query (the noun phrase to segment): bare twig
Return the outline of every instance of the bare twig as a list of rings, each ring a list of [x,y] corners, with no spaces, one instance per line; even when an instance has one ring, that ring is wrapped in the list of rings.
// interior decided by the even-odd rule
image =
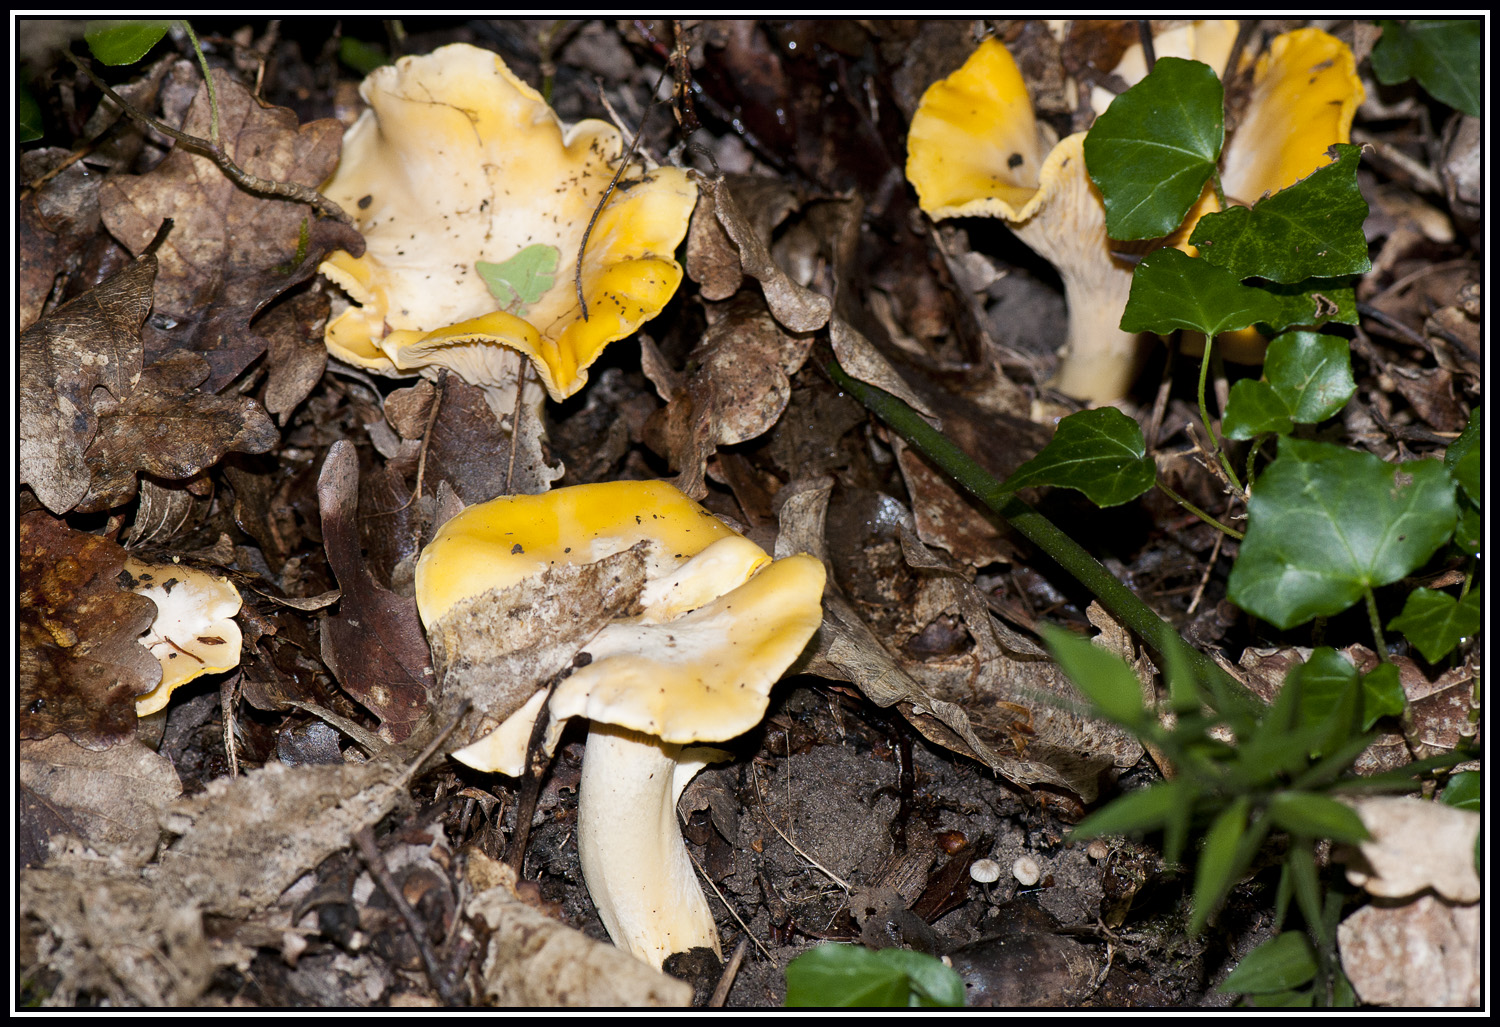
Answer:
[[[725,1004],[747,949],[749,936],[741,940],[734,950],[708,1003],[709,1008],[722,1008]]]
[[[770,961],[774,964],[774,958],[757,939],[754,939],[750,929],[713,881],[709,877],[704,869],[690,850],[685,850],[702,880],[706,883],[744,932],[747,939],[755,940],[756,945],[766,957]],[[739,949],[743,949],[745,943],[743,939]],[[720,986],[727,988],[721,979]]]
[[[321,215],[353,227],[352,219],[340,206],[310,187],[294,182],[277,182],[254,175],[239,167],[220,145],[186,133],[140,111],[103,82],[84,62],[69,52],[66,56],[98,88],[126,114],[135,120],[169,137],[189,150],[209,159],[232,181],[241,188],[258,195],[273,197],[311,206]]]
[[[463,997],[454,987],[448,975],[442,971],[427,939],[425,926],[407,901],[400,888],[392,878],[376,843],[371,828],[366,826],[354,833],[353,839],[372,876],[386,894],[405,923],[418,950],[428,977],[445,1005],[456,1006],[463,1004]]]

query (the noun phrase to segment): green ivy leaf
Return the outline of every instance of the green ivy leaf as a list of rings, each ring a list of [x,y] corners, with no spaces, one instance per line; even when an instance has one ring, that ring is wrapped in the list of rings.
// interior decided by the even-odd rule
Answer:
[[[1129,728],[1143,728],[1151,721],[1143,703],[1141,685],[1134,672],[1125,661],[1095,645],[1087,639],[1057,626],[1043,625],[1041,631],[1044,640],[1056,661],[1068,678],[1093,704],[1102,716]]]
[[[873,950],[849,944],[829,944],[810,949],[786,965],[787,1007],[874,1007],[963,1006],[965,994],[963,982],[956,972],[933,957],[902,949]]]
[[[1359,686],[1359,672],[1349,660],[1331,647],[1316,647],[1304,663],[1289,670],[1288,680],[1294,680],[1301,692],[1300,723],[1319,732],[1308,751],[1340,745],[1352,730],[1352,724],[1334,722],[1340,719],[1349,720],[1346,712],[1352,704],[1352,696]]]
[[[1448,655],[1462,639],[1478,632],[1482,626],[1483,620],[1481,591],[1477,588],[1472,590],[1461,600],[1444,592],[1419,587],[1410,594],[1401,613],[1387,627],[1403,633],[1429,663],[1434,663]]]
[[[1404,23],[1381,20],[1382,36],[1371,54],[1371,66],[1380,82],[1387,85],[1399,83],[1413,77],[1435,98],[1471,116],[1480,117],[1482,112],[1482,21],[1477,19],[1414,19]]]
[[[1470,499],[1465,497],[1460,504],[1459,517],[1454,533],[1454,542],[1463,551],[1472,556],[1479,555],[1483,540],[1483,515]]]
[[[1286,931],[1266,941],[1247,954],[1216,989],[1220,993],[1243,994],[1255,994],[1288,991],[1312,981],[1317,974],[1317,959],[1310,941],[1301,931]]]
[[[1008,490],[1044,485],[1072,488],[1082,492],[1097,506],[1108,507],[1127,502],[1149,490],[1155,482],[1156,464],[1146,453],[1143,435],[1137,422],[1112,405],[1068,415],[1059,422],[1054,437],[1045,448],[1006,479],[1005,486]]]
[[[553,284],[560,260],[560,250],[555,246],[537,243],[526,247],[507,260],[499,263],[476,261],[476,270],[504,311],[523,318],[530,305],[536,302]]]
[[[1477,506],[1482,503],[1482,408],[1477,407],[1472,410],[1467,424],[1463,432],[1448,448],[1444,458],[1445,465],[1464,492]]]
[[[1452,775],[1440,796],[1442,803],[1456,808],[1478,812],[1482,812],[1482,775],[1476,771],[1465,771]]]
[[[1336,159],[1304,179],[1260,201],[1252,208],[1237,206],[1201,217],[1190,238],[1201,258],[1234,274],[1239,280],[1254,276],[1280,283],[1296,283],[1308,278],[1362,274],[1371,268],[1363,225],[1369,209],[1356,184],[1360,147],[1350,144],[1335,144]]]
[[[92,54],[104,64],[114,66],[129,65],[141,60],[169,30],[171,24],[169,20],[90,21],[86,23],[84,38]]]
[[[1250,499],[1246,535],[1227,583],[1230,601],[1286,631],[1316,616],[1338,614],[1362,597],[1367,589],[1394,582],[1422,565],[1451,535],[1457,518],[1454,488],[1445,469],[1435,459],[1386,464],[1373,455],[1322,443],[1282,437],[1278,457],[1261,476]]]
[[[1257,282],[1257,288],[1275,298],[1278,305],[1276,315],[1264,322],[1274,333],[1292,327],[1311,329],[1326,323],[1357,324],[1359,319],[1352,277],[1313,277],[1294,283]]]
[[[1301,331],[1281,334],[1268,347],[1263,381],[1239,381],[1232,387],[1223,422],[1224,434],[1233,439],[1247,439],[1264,432],[1290,432],[1294,423],[1313,424],[1332,416],[1340,410],[1355,391],[1348,340],[1333,336]]]
[[[1311,839],[1327,839],[1351,844],[1370,838],[1369,833],[1353,810],[1334,799],[1314,793],[1284,791],[1275,795],[1269,804],[1268,814],[1276,825],[1292,834]]]
[[[1405,711],[1405,692],[1401,683],[1399,669],[1393,663],[1381,663],[1360,679],[1363,698],[1363,717],[1361,730],[1366,731],[1383,716],[1399,716]]]
[[[1240,284],[1234,275],[1203,260],[1189,257],[1175,248],[1165,247],[1152,252],[1136,267],[1127,304],[1119,325],[1126,332],[1149,331],[1164,335],[1178,329],[1196,330],[1212,335],[1274,320],[1280,312],[1280,305],[1276,298],[1262,290]]]
[[[17,132],[17,143],[33,142],[43,136],[42,114],[40,107],[32,93],[25,84],[18,85],[16,114]]]
[[[1099,116],[1083,142],[1087,170],[1101,192],[1106,213],[1106,225],[1109,237],[1126,240],[1163,237],[1177,228],[1214,171],[1223,142],[1223,86],[1211,68],[1198,62],[1164,56],[1156,62],[1154,70],[1132,88],[1115,98],[1108,109]]]

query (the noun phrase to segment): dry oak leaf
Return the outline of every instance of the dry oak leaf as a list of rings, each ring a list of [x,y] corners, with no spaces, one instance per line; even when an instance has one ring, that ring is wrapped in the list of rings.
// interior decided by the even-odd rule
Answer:
[[[155,317],[146,332],[145,356],[153,361],[175,348],[194,349],[208,360],[212,370],[203,390],[217,393],[266,350],[266,341],[248,328],[251,321],[273,298],[311,275],[328,251],[340,248],[362,253],[364,240],[351,228],[317,218],[310,207],[287,200],[262,197],[238,188],[209,158],[193,155],[179,145],[149,174],[111,178],[101,186],[99,198],[104,227],[132,252],[139,253],[152,241],[165,218],[175,220],[170,236],[158,251],[161,268],[155,291]],[[343,128],[335,119],[322,119],[301,126],[291,110],[264,105],[224,71],[213,71],[220,112],[220,130],[224,149],[244,171],[265,179],[317,187],[337,166]],[[183,121],[183,131],[206,140],[211,132],[206,89],[200,89]]]
[[[434,679],[430,653],[413,598],[399,596],[379,586],[362,560],[357,524],[359,485],[358,459],[352,444],[342,440],[331,446],[318,479],[317,491],[327,558],[342,591],[338,613],[322,623],[322,659],[346,691],[381,720],[381,735],[393,741],[404,740],[427,709]]]
[[[57,515],[71,510],[87,493],[91,476],[84,456],[98,429],[92,398],[96,387],[106,389],[117,401],[124,398],[139,378],[142,365],[140,329],[151,309],[152,286],[158,262],[148,254],[88,292],[68,302],[24,331],[19,338],[19,482],[29,485],[42,504]]]
[[[207,362],[198,354],[179,350],[144,370],[134,388],[122,399],[97,403],[98,433],[85,456],[92,475],[88,493],[76,506],[82,512],[102,511],[127,502],[136,495],[138,472],[173,481],[189,479],[220,461],[227,452],[265,453],[279,441],[279,433],[260,404],[250,397],[209,395],[198,388],[210,371]]]
[[[78,160],[66,165],[72,155],[63,148],[50,147],[21,153],[17,164],[18,177],[24,181],[54,174],[18,203],[17,232],[17,273],[18,327],[24,330],[40,317],[57,275],[75,272],[84,261],[84,250],[99,232],[99,209],[97,191],[103,176]]]
[[[18,519],[18,726],[21,739],[44,739],[61,732],[86,749],[100,750],[136,736],[135,699],[157,687],[162,673],[159,663],[138,640],[156,618],[156,604],[121,587],[117,580],[124,567],[126,551],[112,541],[72,529],[42,512],[33,512]]]

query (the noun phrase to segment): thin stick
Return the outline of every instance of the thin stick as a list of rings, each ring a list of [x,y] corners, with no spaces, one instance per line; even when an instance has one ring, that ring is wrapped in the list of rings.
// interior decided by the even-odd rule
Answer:
[[[685,850],[700,876],[743,930],[747,939],[755,940],[756,945],[766,957],[770,961],[774,964],[775,960],[759,941],[754,939],[750,929],[737,912],[710,878],[690,850]],[[737,951],[741,951],[746,943],[743,939]],[[722,977],[719,985],[723,986]]]
[[[442,972],[428,942],[425,926],[407,901],[400,888],[391,876],[369,826],[364,826],[354,833],[353,839],[371,874],[391,901],[405,923],[418,950],[428,977],[445,1005],[456,1006],[463,1004],[463,998],[453,987],[447,975]]]
[[[575,289],[583,319],[586,323],[589,317],[582,287],[582,271],[584,254],[592,231],[609,197],[616,187],[621,176],[633,159],[638,147],[644,128],[655,102],[647,105],[629,148],[616,169],[610,182],[601,195],[594,209],[579,245],[575,267]],[[665,69],[652,90],[653,99],[666,75]]]
[[[185,133],[146,114],[132,105],[101,80],[94,72],[77,57],[64,51],[66,57],[129,117],[171,138],[188,149],[210,159],[233,182],[247,191],[260,195],[276,197],[311,206],[321,215],[352,227],[353,223],[348,214],[336,203],[309,187],[293,182],[277,182],[256,176],[240,168],[221,147],[210,141]]]
[[[726,1001],[744,957],[750,939],[748,935],[739,942],[734,950],[708,1003],[709,1008],[722,1008]]]
[[[805,852],[784,832],[774,822],[767,811],[767,806],[761,791],[757,768],[752,764],[752,776],[763,814],[767,822],[773,829],[793,850],[813,867],[820,871],[847,893],[852,890],[851,886],[839,876],[824,866]]]
[[[524,411],[524,394],[531,367],[529,360],[522,356],[521,372],[517,384],[517,394],[512,413],[511,426],[511,435],[505,487],[502,495],[513,495],[514,467],[519,444],[521,418]]]

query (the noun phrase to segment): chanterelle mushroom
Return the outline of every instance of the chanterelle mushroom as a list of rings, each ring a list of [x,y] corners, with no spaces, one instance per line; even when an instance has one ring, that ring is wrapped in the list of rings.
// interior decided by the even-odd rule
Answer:
[[[242,634],[234,619],[243,604],[239,593],[229,580],[181,564],[150,565],[133,557],[126,560],[123,571],[131,577],[131,590],[154,601],[158,614],[141,642],[161,664],[163,675],[158,687],[135,701],[138,716],[146,716],[164,708],[174,690],[203,674],[230,670],[238,666],[241,653]]]
[[[720,951],[713,919],[682,843],[675,802],[692,775],[721,754],[688,743],[730,739],[753,727],[764,715],[771,687],[806,645],[821,621],[822,563],[803,554],[776,561],[665,482],[618,482],[561,489],[541,495],[504,497],[467,509],[446,523],[421,556],[416,571],[417,602],[444,680],[475,621],[495,616],[524,618],[526,611],[510,605],[538,577],[557,567],[597,565],[625,554],[643,564],[644,572],[626,614],[568,646],[576,669],[548,694],[545,686],[509,708],[484,711],[495,728],[453,755],[479,769],[518,775],[524,767],[527,740],[545,704],[549,718],[543,744],[552,751],[568,718],[581,715],[591,721],[579,792],[578,843],[585,881],[613,941],[657,967],[671,953],[702,945]]]
[[[382,374],[433,376],[444,365],[485,390],[496,415],[509,417],[523,357],[529,359],[553,400],[576,393],[607,343],[628,335],[661,310],[679,285],[683,269],[673,258],[696,200],[696,187],[681,169],[628,170],[596,220],[582,261],[583,316],[575,284],[575,260],[590,219],[624,149],[619,130],[592,118],[565,126],[535,90],[515,76],[494,52],[456,43],[376,70],[360,86],[369,108],[347,132],[339,168],[322,191],[351,214],[368,245],[362,258],[339,250],[319,268],[356,302],[327,326],[326,342],[333,357]]]

